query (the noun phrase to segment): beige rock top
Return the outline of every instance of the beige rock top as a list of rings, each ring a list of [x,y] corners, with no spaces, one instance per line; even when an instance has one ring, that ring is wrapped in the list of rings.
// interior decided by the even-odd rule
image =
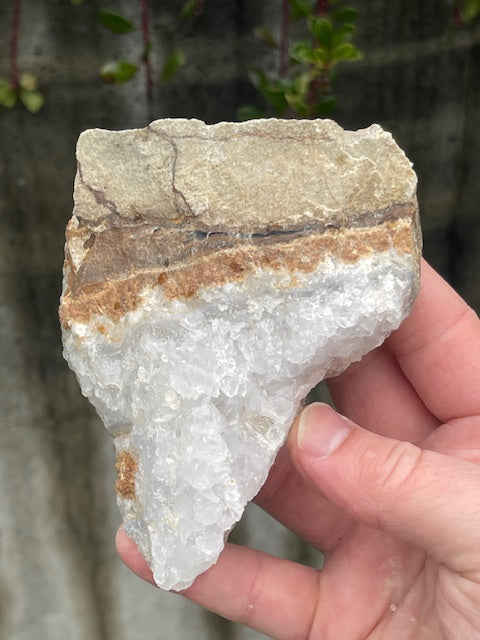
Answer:
[[[191,297],[200,288],[240,280],[256,269],[313,272],[329,253],[351,263],[363,256],[393,247],[404,253],[419,253],[420,239],[415,175],[410,163],[389,134],[376,125],[356,132],[345,131],[332,121],[259,120],[243,123],[221,123],[209,126],[199,120],[159,120],[142,129],[115,132],[97,129],[85,131],[79,138],[77,150],[78,169],[75,184],[75,207],[66,233],[65,281],[60,313],[64,328],[75,320],[88,322],[96,313],[115,319],[137,306],[142,289],[161,286],[167,299]]]

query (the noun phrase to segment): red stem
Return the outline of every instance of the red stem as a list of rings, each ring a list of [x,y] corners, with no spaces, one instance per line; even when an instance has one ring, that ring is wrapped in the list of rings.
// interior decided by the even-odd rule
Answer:
[[[13,8],[10,43],[10,66],[11,70],[10,75],[11,85],[13,89],[17,91],[19,88],[18,55],[18,45],[20,26],[21,0],[14,0]]]
[[[205,9],[205,4],[206,0],[197,0],[195,11],[195,16],[198,17],[203,14],[203,13]]]
[[[144,49],[143,60],[145,68],[146,87],[148,110],[149,119],[151,119],[153,104],[153,73],[151,64],[150,51],[151,47],[149,13],[149,0],[141,0],[141,12],[142,32]]]
[[[457,27],[461,27],[463,22],[462,20],[460,8],[457,2],[454,7],[453,22],[454,26]]]
[[[327,13],[328,13],[330,7],[329,6],[329,0],[318,0],[316,5],[316,9],[315,11],[316,15],[323,15]]]
[[[285,75],[288,69],[288,46],[289,36],[290,14],[290,8],[288,0],[282,0],[282,12],[281,33],[279,47],[279,74],[281,77]]]

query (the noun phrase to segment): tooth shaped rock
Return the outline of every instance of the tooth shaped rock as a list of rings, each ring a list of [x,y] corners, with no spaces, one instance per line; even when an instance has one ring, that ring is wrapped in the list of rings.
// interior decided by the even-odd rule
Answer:
[[[376,125],[357,132],[347,132],[331,121],[290,121],[268,120],[208,126],[197,120],[160,120],[139,131],[86,130],[78,141],[74,213],[67,227],[64,285],[60,309],[65,358],[114,439],[117,452],[117,495],[127,534],[135,540],[151,567],[160,588],[181,590],[216,561],[229,531],[241,516],[247,502],[258,492],[307,392],[322,378],[338,374],[384,340],[408,314],[419,285],[420,238],[415,176],[410,163],[389,134]]]

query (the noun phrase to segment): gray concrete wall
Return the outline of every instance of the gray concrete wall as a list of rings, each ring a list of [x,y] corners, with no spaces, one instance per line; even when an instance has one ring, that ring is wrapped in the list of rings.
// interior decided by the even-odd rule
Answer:
[[[62,359],[56,308],[60,291],[64,228],[71,210],[75,142],[81,130],[91,127],[125,128],[145,125],[148,118],[142,74],[125,87],[102,86],[96,78],[100,62],[121,53],[139,57],[142,48],[139,33],[122,39],[95,26],[84,7],[75,7],[66,0],[23,0],[20,67],[39,73],[48,102],[35,117],[21,109],[0,110],[0,639],[4,640],[140,640],[144,639],[251,640],[261,635],[225,622],[176,596],[154,590],[129,573],[116,557],[112,540],[119,521],[113,493],[113,447]],[[426,255],[478,309],[480,305],[479,271],[480,37],[479,29],[459,33],[452,44],[445,41],[450,2],[434,0],[389,3],[373,0],[361,4],[359,41],[365,60],[338,72],[339,122],[353,129],[377,121],[390,129],[415,163],[418,176]],[[263,53],[250,34],[256,23],[278,24],[278,2],[207,0],[205,13],[182,44],[191,58],[179,80],[155,87],[154,116],[196,116],[209,122],[234,118],[237,105],[256,99],[246,74]],[[313,559],[307,547],[253,506],[234,534],[237,540],[295,559]],[[175,41],[175,16],[182,2],[166,1],[154,4],[152,23],[156,57]],[[8,74],[8,38],[11,4],[3,1],[0,11],[0,75]],[[122,11],[138,21],[137,4],[124,0],[104,4]]]

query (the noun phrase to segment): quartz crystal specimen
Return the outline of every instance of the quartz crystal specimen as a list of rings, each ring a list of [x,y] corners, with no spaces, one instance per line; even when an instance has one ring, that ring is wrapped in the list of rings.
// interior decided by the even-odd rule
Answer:
[[[195,120],[160,120],[139,131],[86,130],[78,141],[74,213],[68,225],[63,290],[60,309],[65,358],[114,439],[117,452],[117,496],[127,532],[150,563],[158,586],[167,589],[183,589],[217,560],[229,532],[241,516],[247,502],[258,492],[307,392],[321,379],[337,374],[382,342],[409,312],[418,288],[420,247],[415,175],[410,163],[389,134],[376,125],[351,133],[330,121],[291,121],[269,120],[211,125]]]

